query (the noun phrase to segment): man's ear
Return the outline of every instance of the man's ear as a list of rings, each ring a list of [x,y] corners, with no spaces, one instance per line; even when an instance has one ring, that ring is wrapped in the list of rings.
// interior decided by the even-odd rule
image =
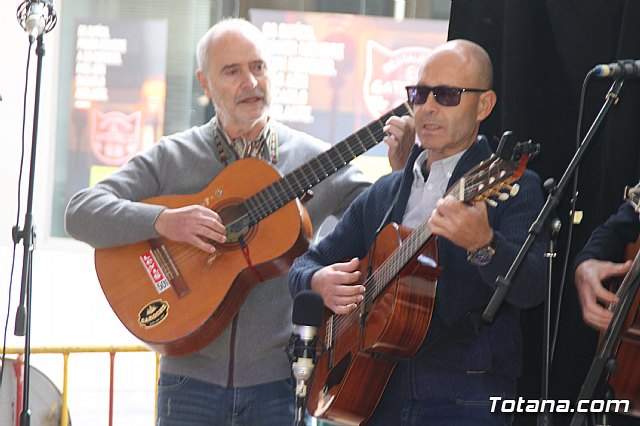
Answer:
[[[211,95],[209,89],[208,79],[206,75],[201,69],[196,72],[196,76],[206,96],[210,99],[211,99]]]
[[[479,121],[483,121],[486,117],[487,118],[495,106],[497,101],[497,94],[492,90],[488,91],[480,94],[478,113],[478,117]]]

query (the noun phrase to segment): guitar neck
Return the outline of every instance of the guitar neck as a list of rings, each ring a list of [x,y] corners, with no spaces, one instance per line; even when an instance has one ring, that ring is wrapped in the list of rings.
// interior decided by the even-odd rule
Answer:
[[[410,113],[409,105],[403,103],[376,120],[367,125],[326,151],[313,158],[309,161],[244,201],[245,210],[248,214],[249,221],[248,226],[252,226],[292,200],[298,197],[302,197],[308,190],[345,166],[352,160],[378,144],[383,138],[384,133],[383,129],[387,119],[393,116],[400,116]]]
[[[367,285],[367,291],[371,293],[371,297],[375,299],[421,249],[429,240],[433,235],[428,225],[428,221],[424,221],[407,236],[402,245],[389,256],[370,278],[370,282]],[[444,195],[464,194],[465,194],[465,180],[463,177],[453,185]],[[463,201],[466,197],[463,195]]]

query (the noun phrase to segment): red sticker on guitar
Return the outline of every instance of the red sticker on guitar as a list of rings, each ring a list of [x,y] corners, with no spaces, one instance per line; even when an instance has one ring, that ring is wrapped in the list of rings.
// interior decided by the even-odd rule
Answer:
[[[140,260],[157,292],[159,294],[168,289],[171,285],[169,281],[166,277],[161,267],[157,261],[151,250],[140,256]]]

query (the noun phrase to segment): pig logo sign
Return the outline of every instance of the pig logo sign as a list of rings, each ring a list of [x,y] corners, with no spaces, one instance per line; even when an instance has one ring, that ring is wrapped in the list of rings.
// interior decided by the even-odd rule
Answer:
[[[377,118],[406,100],[406,85],[415,84],[418,77],[419,68],[426,58],[431,49],[422,47],[405,47],[392,50],[373,40],[368,40],[366,44],[366,56],[365,75],[363,87],[364,102],[372,118]]]
[[[90,132],[90,143],[92,151],[102,164],[109,166],[120,166],[136,153],[140,147],[141,133],[141,112],[137,111],[130,114],[126,114],[118,111],[113,111],[104,113],[98,110],[92,110]]]

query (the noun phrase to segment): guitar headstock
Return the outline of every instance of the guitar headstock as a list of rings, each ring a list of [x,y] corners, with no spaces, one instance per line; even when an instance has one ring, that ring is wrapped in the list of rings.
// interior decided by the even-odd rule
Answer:
[[[633,207],[636,213],[640,213],[640,182],[632,187],[626,186],[624,192],[624,200],[630,203]]]
[[[508,159],[501,158],[497,153],[473,168],[462,177],[459,183],[459,199],[464,202],[479,201],[484,201],[488,204],[495,207],[498,201],[504,201],[518,194],[519,186],[516,182],[524,172],[528,161],[539,153],[539,144],[533,144],[530,140],[517,143],[513,150],[512,158]]]

